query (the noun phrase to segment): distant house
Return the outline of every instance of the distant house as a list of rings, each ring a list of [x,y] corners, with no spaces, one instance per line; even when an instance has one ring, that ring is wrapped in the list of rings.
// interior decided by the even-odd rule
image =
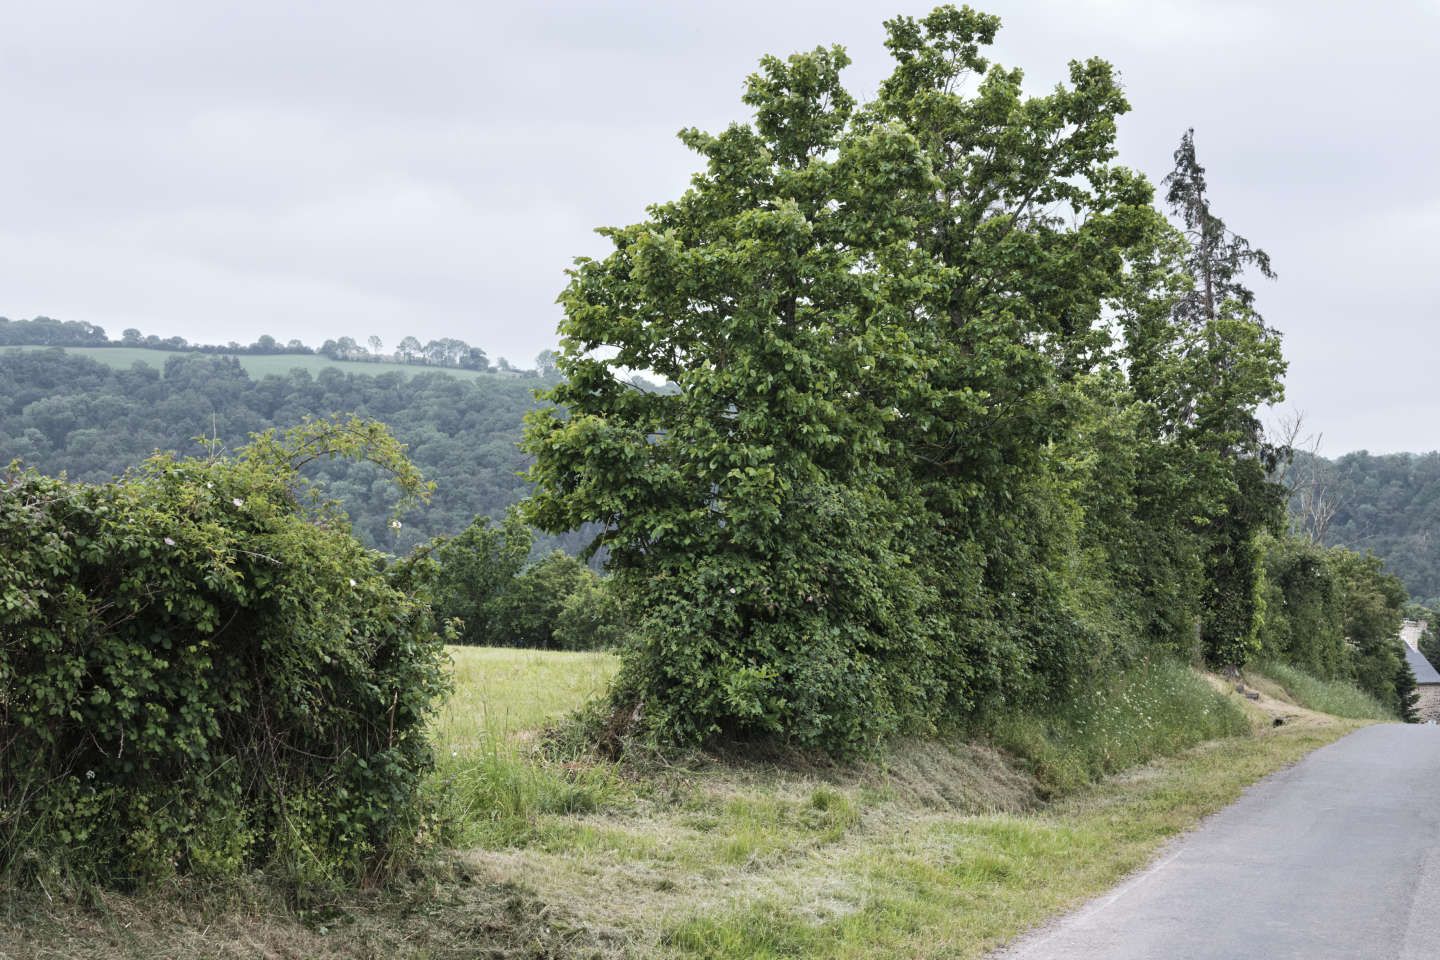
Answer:
[[[1418,640],[1427,625],[1414,621],[1407,621],[1402,631],[1403,646],[1407,662],[1416,679],[1419,696],[1416,709],[1421,721],[1432,720],[1440,721],[1440,673],[1418,649]]]

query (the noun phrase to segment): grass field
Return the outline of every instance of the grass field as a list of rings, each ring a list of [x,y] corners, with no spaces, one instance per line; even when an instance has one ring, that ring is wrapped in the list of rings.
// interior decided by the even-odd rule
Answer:
[[[1088,701],[969,743],[931,740],[899,744],[882,764],[834,765],[796,758],[692,757],[625,764],[541,751],[538,731],[602,692],[618,665],[610,655],[451,648],[457,688],[434,726],[440,766],[430,784],[441,811],[449,853],[416,878],[299,911],[262,885],[196,892],[193,886],[137,898],[107,892],[81,906],[32,897],[0,909],[0,957],[218,956],[419,957],[975,958],[1046,918],[1108,888],[1149,859],[1163,842],[1236,798],[1246,786],[1360,725],[1294,706],[1277,685],[1256,704],[1239,697],[1228,684],[1173,666],[1118,677]],[[1214,714],[1188,735],[1178,729],[1195,714]],[[996,749],[1001,741],[1030,760]]]
[[[409,377],[421,373],[440,373],[465,379],[490,377],[496,374],[477,371],[382,362],[339,361],[316,355],[296,354],[262,355],[236,354],[236,358],[251,377],[258,378],[271,374],[283,374],[295,369],[304,369],[314,375],[325,369],[334,368],[346,373],[370,375],[397,372]],[[163,370],[166,360],[180,352],[128,347],[65,347],[66,353],[90,358],[119,369],[126,369],[138,362]],[[26,350],[43,350],[49,347],[0,347],[0,352],[11,349]]]

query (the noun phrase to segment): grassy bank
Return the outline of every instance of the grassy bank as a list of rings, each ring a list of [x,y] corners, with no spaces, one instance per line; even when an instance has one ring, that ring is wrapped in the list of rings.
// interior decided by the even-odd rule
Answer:
[[[1246,670],[1247,677],[1254,677],[1257,682],[1269,681],[1277,687],[1280,694],[1307,708],[1343,718],[1389,721],[1397,719],[1391,711],[1368,694],[1352,685],[1341,680],[1326,680],[1315,677],[1295,667],[1270,661]]]
[[[695,757],[642,767],[536,757],[536,729],[604,688],[616,664],[605,655],[456,650],[457,692],[435,728],[442,761],[432,787],[445,812],[452,849],[436,864],[387,888],[296,907],[259,882],[206,890],[188,884],[140,898],[95,893],[88,904],[31,893],[0,908],[0,956],[654,957],[975,957],[1055,912],[1105,889],[1147,860],[1163,841],[1234,799],[1247,785],[1358,726],[1265,695],[1255,704],[1185,668],[1160,663],[1114,679],[1047,715],[1006,717],[973,741],[900,743],[884,764],[833,766],[795,758]]]

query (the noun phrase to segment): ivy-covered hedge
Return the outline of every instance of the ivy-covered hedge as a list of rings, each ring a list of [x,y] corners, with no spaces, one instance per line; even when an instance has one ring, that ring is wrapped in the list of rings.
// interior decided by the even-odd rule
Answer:
[[[89,486],[12,467],[0,476],[0,877],[51,872],[110,881],[148,882],[176,872],[227,874],[250,867],[274,867],[301,883],[352,883],[386,868],[422,826],[417,789],[432,760],[425,735],[426,717],[445,683],[441,647],[420,582],[429,577],[425,559],[388,564],[353,538],[342,516],[308,502],[296,469],[316,457],[346,455],[374,461],[392,472],[403,488],[423,495],[424,484],[381,425],[355,421],[308,424],[283,437],[262,435],[236,457],[185,461],[159,456],[116,483]]]

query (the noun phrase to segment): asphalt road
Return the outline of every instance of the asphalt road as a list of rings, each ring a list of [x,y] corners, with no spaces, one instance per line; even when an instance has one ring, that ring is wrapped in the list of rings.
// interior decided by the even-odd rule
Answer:
[[[995,955],[1006,960],[1242,960],[1246,958],[1325,960],[1432,960],[1440,956],[1440,727],[1390,724],[1368,727],[1313,753],[1297,765],[1256,784],[1236,802],[1169,846],[1150,867],[1109,893]]]

